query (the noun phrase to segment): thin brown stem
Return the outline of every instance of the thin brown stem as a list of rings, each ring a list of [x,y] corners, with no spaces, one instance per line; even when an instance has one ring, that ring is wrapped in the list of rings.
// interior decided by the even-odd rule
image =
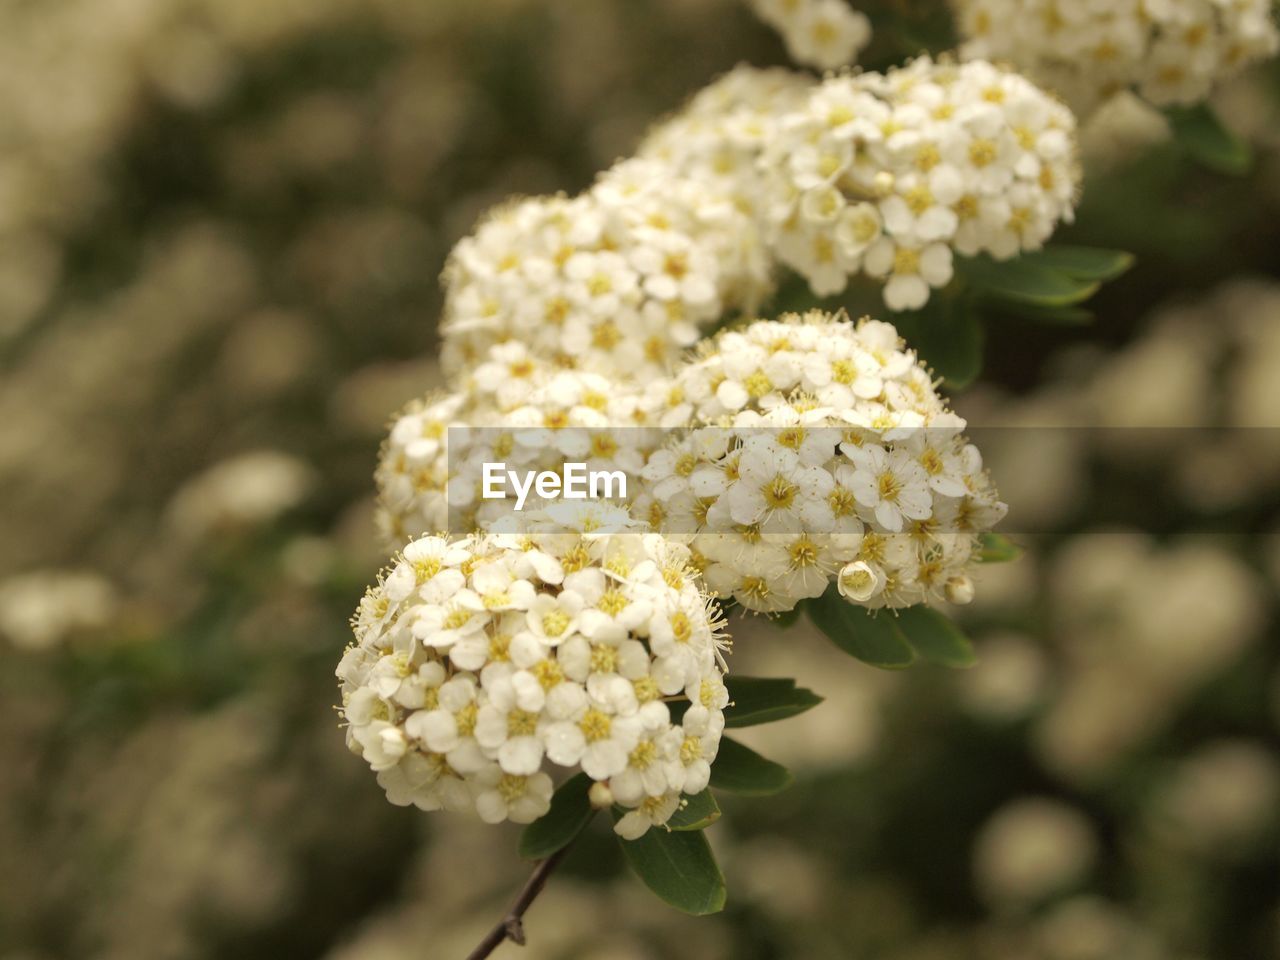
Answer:
[[[497,922],[480,943],[468,956],[467,960],[481,960],[490,956],[497,947],[507,939],[521,946],[526,943],[523,925],[524,914],[544,888],[549,877],[570,850],[572,842],[547,858],[539,862],[503,918]]]

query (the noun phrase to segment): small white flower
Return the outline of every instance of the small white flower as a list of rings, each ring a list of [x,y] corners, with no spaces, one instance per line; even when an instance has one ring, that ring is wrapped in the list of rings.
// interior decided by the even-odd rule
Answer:
[[[474,775],[475,807],[481,819],[488,823],[500,823],[506,820],[522,824],[529,823],[544,815],[549,809],[554,786],[548,774],[541,772],[528,776],[505,773],[495,763]]]
[[[932,500],[928,488],[928,478],[923,467],[904,452],[887,453],[883,448],[873,446],[855,447],[845,444],[842,449],[856,469],[850,485],[859,504],[874,511],[876,522],[887,531],[897,532],[902,529],[905,520],[925,520],[932,514]]]
[[[614,826],[615,833],[626,840],[636,840],[643,836],[651,827],[664,825],[679,808],[682,801],[681,793],[673,791],[660,797],[647,797],[634,809],[629,811],[620,818]]]

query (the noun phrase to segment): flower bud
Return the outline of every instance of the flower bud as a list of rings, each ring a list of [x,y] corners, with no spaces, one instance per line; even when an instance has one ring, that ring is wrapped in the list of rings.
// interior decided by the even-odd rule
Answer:
[[[612,792],[606,782],[594,782],[591,787],[588,794],[589,802],[594,809],[606,809],[612,806],[614,802],[614,798]]]
[[[961,605],[969,604],[974,599],[975,589],[972,579],[965,575],[959,575],[947,581],[945,589],[946,598],[951,603]]]
[[[855,602],[865,602],[875,595],[882,587],[881,577],[870,565],[863,561],[856,561],[841,568],[838,580],[838,590],[840,595]]]

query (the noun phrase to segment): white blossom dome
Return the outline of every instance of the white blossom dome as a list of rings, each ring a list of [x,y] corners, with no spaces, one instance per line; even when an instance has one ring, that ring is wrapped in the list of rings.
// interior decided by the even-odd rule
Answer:
[[[377,524],[386,542],[394,548],[423,533],[483,531],[511,513],[507,501],[482,499],[484,464],[505,464],[523,471],[561,471],[566,462],[582,463],[589,471],[616,471],[638,475],[648,453],[660,445],[662,437],[647,426],[648,408],[640,391],[595,373],[559,369],[532,359],[521,344],[507,343],[493,346],[464,383],[469,392],[442,397],[431,396],[412,402],[396,416],[381,451],[375,478],[378,489]],[[534,498],[527,509],[542,505]]]
[[[769,290],[768,262],[751,219],[724,194],[699,181],[673,176],[671,169],[658,161],[628,160],[602,175],[590,191],[573,199],[558,196],[521,200],[495,211],[455,247],[444,272],[446,292],[442,360],[447,373],[457,376],[481,360],[489,346],[517,341],[532,355],[561,367],[638,381],[668,372],[704,329],[735,308],[752,307]]]
[[[662,163],[678,175],[709,185],[728,196],[733,203],[763,224],[765,213],[763,198],[764,173],[760,166],[760,157],[787,115],[803,106],[815,84],[810,78],[783,68],[762,69],[741,64],[697,93],[681,110],[653,126],[639,148],[638,156]]]
[[[969,571],[978,537],[1006,513],[983,469],[980,452],[961,435],[966,423],[946,408],[928,372],[902,344],[891,324],[866,319],[855,325],[840,316],[814,311],[722,333],[676,377],[673,393],[698,425],[685,439],[653,455],[644,469],[648,502],[636,506],[656,529],[686,538],[711,591],[751,609],[768,612],[789,610],[804,598],[820,596],[834,579],[846,600],[869,607],[903,607],[930,601],[968,602],[974,591]]]
[[[816,87],[803,108],[788,116],[762,159],[770,178],[772,242],[778,257],[805,277],[816,294],[826,297],[843,291],[850,276],[862,273],[885,281],[884,301],[893,310],[919,309],[928,301],[931,289],[945,286],[953,276],[953,256],[986,253],[1003,260],[1042,246],[1060,222],[1071,222],[1079,182],[1074,117],[1064,105],[1015,73],[981,61],[958,64],[921,58],[888,74],[835,75]]]
[[[1030,77],[1061,95],[1084,116],[1120,91],[1132,88],[1155,106],[1188,105],[1207,99],[1215,84],[1257,61],[1274,55],[1280,44],[1271,0],[1070,0],[953,0],[961,35],[966,38],[960,52],[966,57],[1007,61],[1026,71]]]
[[[361,602],[352,622],[355,638],[338,667],[348,746],[370,763],[391,802],[426,809],[474,810],[486,822],[530,822],[548,812],[554,777],[581,769],[629,811],[614,828],[630,839],[671,817],[682,796],[705,790],[724,724],[727,693],[722,681],[720,616],[688,566],[688,550],[655,534],[582,534],[426,537],[410,543]]]

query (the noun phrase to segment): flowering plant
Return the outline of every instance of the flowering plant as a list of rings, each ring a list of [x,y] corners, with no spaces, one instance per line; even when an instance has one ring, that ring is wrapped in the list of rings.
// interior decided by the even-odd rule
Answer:
[[[815,80],[802,74],[740,67],[703,90],[581,195],[519,199],[499,207],[453,250],[444,274],[443,361],[451,390],[417,399],[396,416],[376,470],[379,526],[394,559],[353,618],[356,639],[339,666],[348,745],[371,765],[391,802],[526,824],[520,851],[541,863],[527,889],[473,956],[522,935],[519,918],[595,810],[611,810],[621,851],[642,881],[670,905],[694,914],[724,907],[724,883],[702,831],[719,817],[716,790],[764,796],[787,786],[786,769],[724,735],[726,729],[782,720],[817,706],[821,698],[789,679],[737,677],[728,658],[733,615],[757,611],[785,626],[802,613],[852,657],[885,668],[924,659],[959,668],[974,663],[971,645],[943,610],[973,600],[977,564],[1014,559],[1018,549],[992,530],[1008,509],[938,386],[961,387],[980,372],[984,316],[999,309],[1035,321],[1077,320],[1084,301],[1132,262],[1122,251],[1047,245],[1058,226],[1072,221],[1081,186],[1076,117],[1055,90],[981,57],[973,41],[956,56],[920,57],[883,72],[846,70]],[[643,482],[620,502],[572,507],[536,495],[521,518],[488,501],[476,468],[509,461],[539,472],[581,465],[633,474]],[[753,6],[782,30],[796,59],[825,67],[844,65],[866,42],[866,18],[826,1]],[[850,319],[846,298],[856,277],[875,280],[890,320]],[[964,23],[989,23],[963,4]],[[755,319],[771,303],[777,319]]]

